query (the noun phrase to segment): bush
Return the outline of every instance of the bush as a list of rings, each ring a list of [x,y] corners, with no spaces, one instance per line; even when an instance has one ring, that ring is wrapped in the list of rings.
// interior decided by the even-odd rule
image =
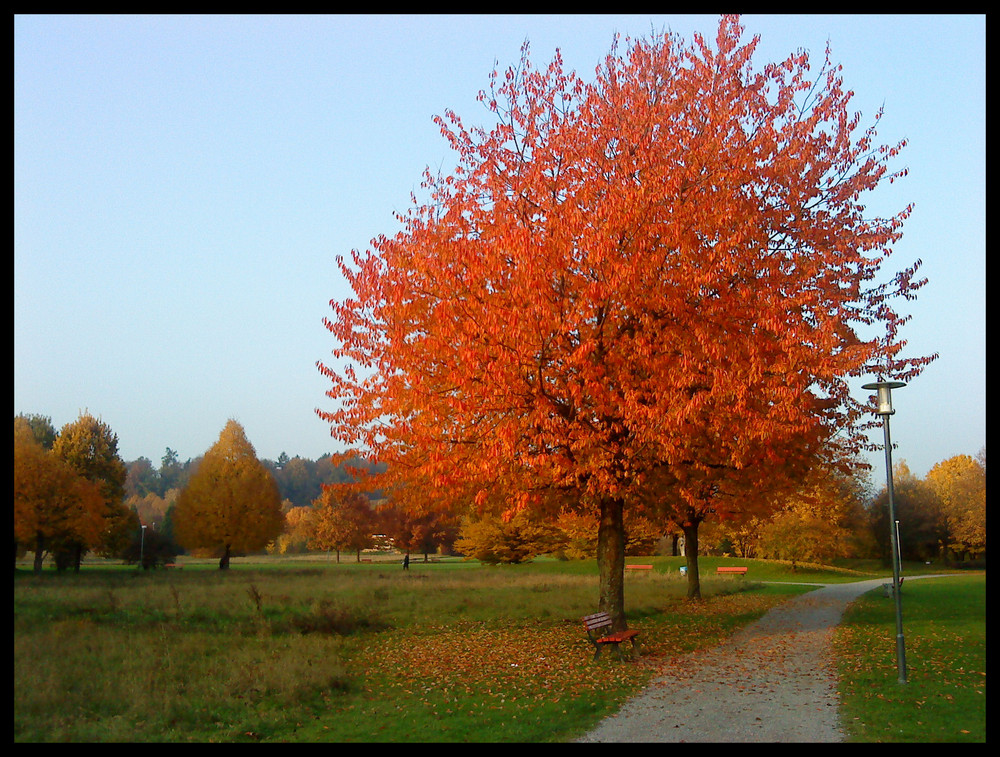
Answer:
[[[291,627],[303,634],[316,633],[346,636],[361,632],[383,630],[389,628],[388,624],[360,612],[356,609],[349,609],[333,603],[328,600],[322,600],[314,605],[311,612],[306,615],[295,616],[290,622]]]
[[[173,562],[179,552],[177,545],[169,538],[157,531],[147,528],[144,535],[137,536],[129,543],[120,555],[121,559],[132,565],[137,564],[142,560],[142,569],[147,570]]]

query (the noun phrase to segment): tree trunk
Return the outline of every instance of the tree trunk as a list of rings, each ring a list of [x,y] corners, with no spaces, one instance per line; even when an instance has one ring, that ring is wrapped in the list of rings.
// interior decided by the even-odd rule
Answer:
[[[698,527],[701,520],[692,519],[682,524],[685,538],[685,551],[687,567],[687,599],[701,600],[698,560]]]
[[[230,566],[230,545],[226,544],[224,550],[224,552],[220,560],[219,567],[220,570],[228,570]]]
[[[39,575],[42,573],[44,554],[44,538],[42,534],[38,532],[36,539],[35,553],[33,567],[34,574]]]
[[[606,498],[601,501],[597,554],[600,579],[599,611],[610,613],[614,630],[624,630],[626,626],[624,608],[624,574],[625,538],[623,516],[624,502],[619,498]]]

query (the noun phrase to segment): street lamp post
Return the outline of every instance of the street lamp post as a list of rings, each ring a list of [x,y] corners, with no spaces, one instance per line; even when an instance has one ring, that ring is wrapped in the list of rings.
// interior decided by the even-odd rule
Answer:
[[[141,527],[141,533],[140,556],[140,569],[144,568],[144,536],[146,527],[145,523]]]
[[[889,516],[893,577],[893,595],[895,602],[897,669],[900,683],[906,683],[905,647],[903,630],[900,585],[900,565],[901,557],[899,549],[898,524],[895,515],[889,416],[894,413],[891,400],[891,389],[905,387],[904,382],[877,382],[864,385],[863,389],[878,390],[876,414],[882,416],[883,422]]]

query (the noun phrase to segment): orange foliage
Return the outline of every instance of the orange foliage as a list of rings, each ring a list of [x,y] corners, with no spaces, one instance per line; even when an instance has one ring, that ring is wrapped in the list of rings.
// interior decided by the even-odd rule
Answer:
[[[73,540],[91,548],[100,542],[103,532],[106,504],[98,483],[87,480],[54,452],[46,450],[36,441],[24,418],[14,418],[14,542],[35,552],[34,571],[40,572],[44,554],[55,542]]]
[[[339,552],[343,550],[356,550],[359,560],[361,550],[372,546],[376,520],[376,514],[368,498],[357,492],[345,491],[343,487],[333,486],[324,486],[322,494],[315,500],[310,520],[311,535],[308,544],[310,549],[326,550],[335,549]]]
[[[737,18],[722,18],[714,49],[698,35],[689,46],[670,34],[632,42],[623,54],[615,44],[591,84],[563,70],[558,54],[546,70],[533,69],[525,47],[520,65],[494,78],[481,98],[498,119],[493,130],[467,129],[453,112],[437,122],[459,158],[451,175],[425,177],[430,198],[400,218],[404,229],[339,263],[355,294],[333,306],[326,325],[337,341],[334,365],[320,364],[336,408],[320,412],[337,440],[388,466],[378,486],[416,485],[482,504],[501,491],[516,510],[538,502],[537,492],[558,488],[600,510],[601,533],[615,535],[603,558],[621,564],[622,503],[647,497],[653,473],[664,472],[673,497],[700,508],[718,489],[746,490],[815,450],[837,428],[859,444],[865,409],[849,395],[846,377],[874,373],[908,380],[931,358],[902,359],[898,329],[905,320],[891,305],[894,296],[913,297],[918,263],[877,285],[909,207],[890,218],[866,218],[861,196],[906,172],[889,173],[888,163],[903,145],[876,147],[874,125],[860,134],[837,68],[826,62],[816,82],[809,79],[805,52],[753,72],[754,40],[744,43]]]

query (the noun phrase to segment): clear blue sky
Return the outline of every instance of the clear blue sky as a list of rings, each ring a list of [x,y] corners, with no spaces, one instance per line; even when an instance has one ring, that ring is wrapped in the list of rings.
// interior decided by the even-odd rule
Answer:
[[[49,415],[57,429],[87,409],[117,432],[122,458],[148,457],[157,464],[168,446],[183,460],[203,454],[230,416],[241,422],[260,457],[318,456],[335,448],[314,407],[329,407],[315,362],[329,358],[333,340],[321,323],[330,301],[346,295],[334,259],[397,229],[392,212],[405,210],[426,166],[450,172],[455,163],[431,118],[451,107],[471,126],[489,115],[475,99],[495,64],[515,64],[525,38],[539,67],[559,48],[567,65],[589,78],[617,32],[640,37],[652,28],[715,37],[716,16],[629,15],[423,16],[25,16],[14,18],[14,241],[14,412]],[[871,212],[892,213],[912,200],[916,209],[895,252],[896,268],[921,257],[929,283],[909,309],[913,317],[904,332],[910,354],[941,353],[922,376],[894,394],[894,460],[904,459],[917,476],[950,455],[976,454],[985,443],[985,16],[747,15],[747,35],[760,34],[758,66],[805,47],[818,67],[828,40],[865,123],[884,104],[880,141],[910,140],[900,160],[910,177],[870,197]]]

